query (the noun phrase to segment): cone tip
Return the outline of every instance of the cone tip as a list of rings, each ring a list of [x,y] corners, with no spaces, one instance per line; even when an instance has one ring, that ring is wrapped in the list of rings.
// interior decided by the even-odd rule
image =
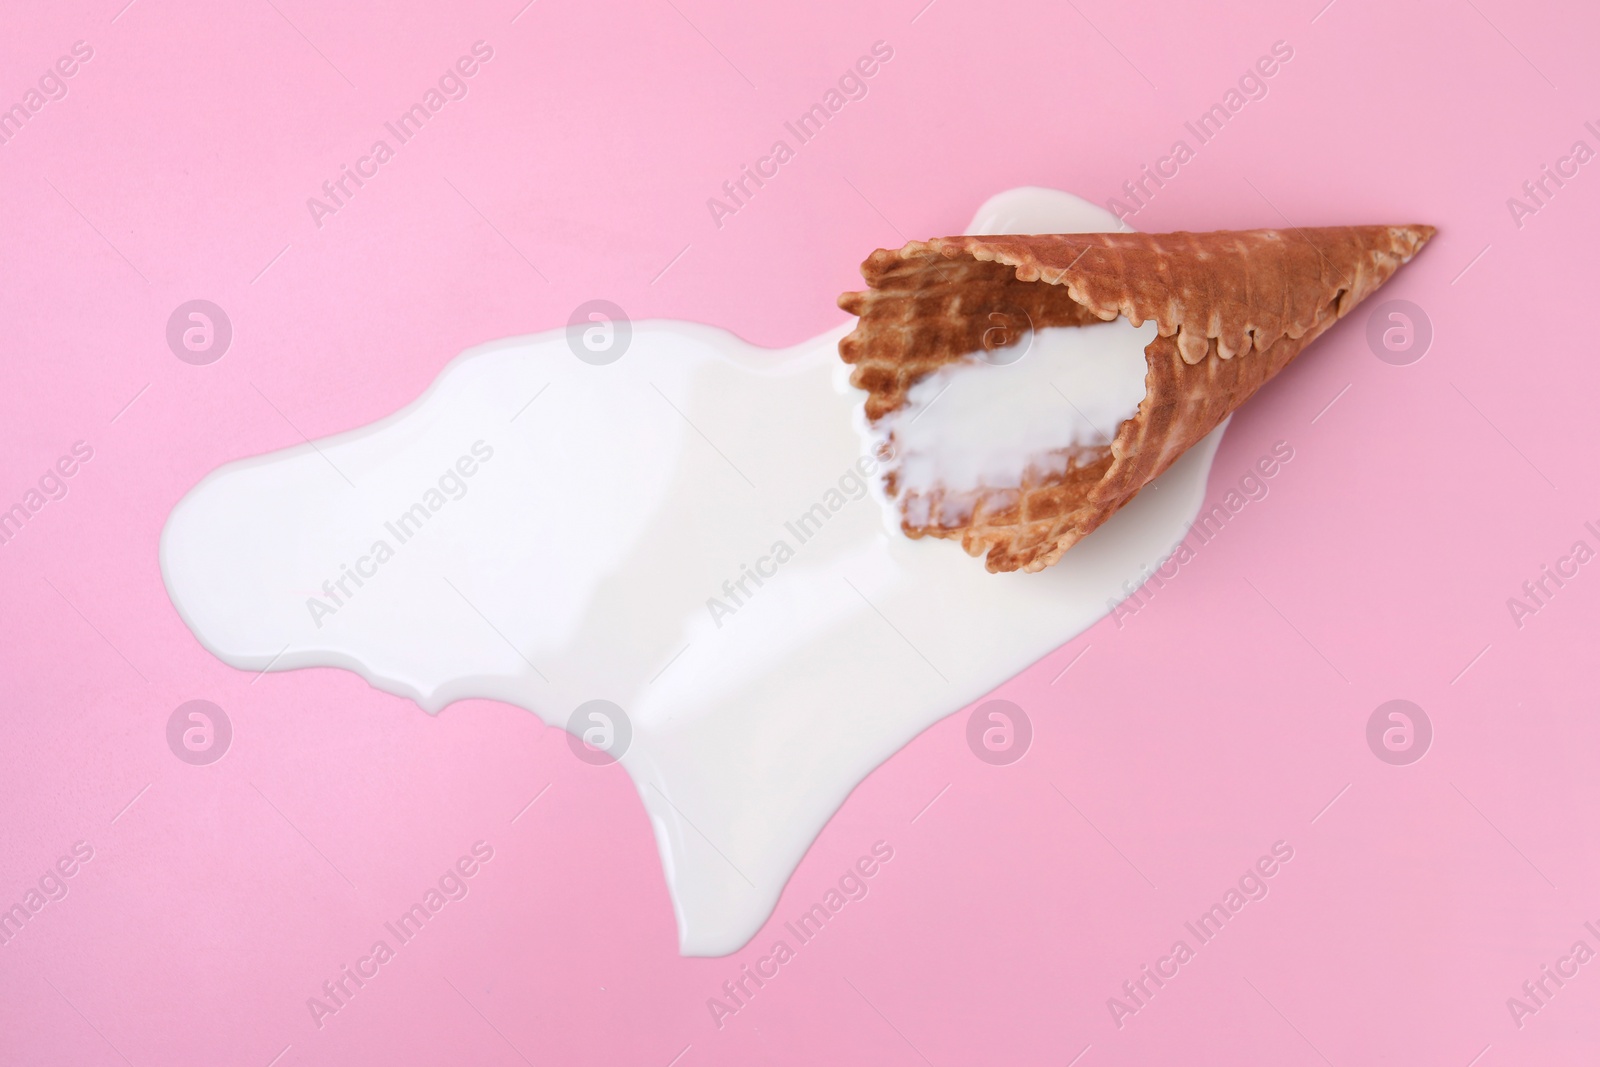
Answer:
[[[1437,232],[1437,228],[1427,224],[1411,224],[1395,228],[1404,232],[1414,246],[1413,252],[1421,249]]]

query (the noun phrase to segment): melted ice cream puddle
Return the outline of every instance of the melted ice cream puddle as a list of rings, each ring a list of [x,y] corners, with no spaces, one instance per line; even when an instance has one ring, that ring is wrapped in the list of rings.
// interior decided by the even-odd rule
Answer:
[[[175,506],[162,536],[161,561],[168,590],[184,620],[211,651],[240,670],[342,666],[434,713],[463,697],[500,698],[563,727],[579,704],[602,698],[625,708],[633,736],[620,761],[635,782],[656,834],[685,955],[725,955],[759,930],[808,845],[859,780],[928,725],[968,704],[1104,616],[1130,579],[1168,554],[1197,513],[1221,427],[1047,572],[993,575],[950,543],[901,538],[861,472],[873,470],[870,438],[835,346],[849,324],[786,351],[762,350],[712,327],[657,320],[633,324],[632,344],[620,360],[600,367],[575,359],[563,331],[490,343],[462,354],[412,406],[366,428],[219,468]],[[1067,194],[1024,188],[991,199],[970,233],[1102,231],[1119,228],[1112,215]]]

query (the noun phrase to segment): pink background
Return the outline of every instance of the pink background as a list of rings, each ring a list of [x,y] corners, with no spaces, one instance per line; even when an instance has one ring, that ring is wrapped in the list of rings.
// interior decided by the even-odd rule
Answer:
[[[1505,602],[1600,520],[1592,317],[1600,164],[1589,164],[1519,229],[1505,203],[1597,120],[1596,17],[1581,5],[1501,0],[1200,5],[896,0],[775,6],[699,0],[311,4],[301,0],[67,2],[3,15],[0,100],[9,105],[79,39],[95,56],[0,152],[0,506],[10,506],[78,439],[95,457],[0,553],[4,745],[0,904],[10,905],[80,839],[95,856],[0,952],[0,1061],[9,1064],[1025,1063],[1578,1064],[1600,1053],[1600,962],[1591,962],[1519,1030],[1505,1003],[1600,921],[1595,637],[1600,565],[1590,564],[1519,630]],[[1104,202],[1280,39],[1295,58],[1133,221],[1141,230],[1430,221],[1441,235],[1382,295],[1422,305],[1436,334],[1420,363],[1390,367],[1368,350],[1364,306],[1235,418],[1212,472],[1215,498],[1278,439],[1296,451],[1272,485],[1135,617],[1102,623],[998,691],[1026,708],[1037,733],[1025,759],[994,768],[968,752],[963,714],[932,727],[856,789],[796,872],[769,927],[733,959],[682,959],[647,820],[623,771],[586,766],[530,714],[491,702],[460,703],[434,718],[335,669],[251,676],[214,661],[183,626],[162,589],[155,548],[168,509],[215,465],[370,422],[417,397],[451,355],[487,339],[560,327],[579,302],[607,297],[634,316],[704,320],[770,346],[794,343],[843,321],[832,302],[873,247],[960,230],[988,194],[1019,184],[1055,185]],[[871,887],[719,1031],[705,1003],[878,839],[896,850]],[[319,1030],[304,1003],[478,839],[495,849],[463,901],[451,904]],[[881,38],[895,55],[854,102],[720,230],[704,203]],[[1271,887],[1119,1030],[1106,1004],[1278,839],[1296,850]],[[479,38],[495,58],[320,231],[304,203]],[[1432,751],[1410,767],[1380,763],[1364,741],[1367,717],[1393,697],[1417,701],[1435,724]],[[164,739],[172,709],[196,697],[221,704],[236,730],[230,752],[205,768],[179,762]],[[220,363],[191,367],[166,348],[166,318],[193,297],[225,307],[236,336]]]

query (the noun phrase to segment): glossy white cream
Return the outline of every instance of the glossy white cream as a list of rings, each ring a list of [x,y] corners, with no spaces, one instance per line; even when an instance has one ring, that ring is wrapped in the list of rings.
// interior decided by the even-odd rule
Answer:
[[[897,499],[909,504],[907,516],[916,526],[928,524],[928,494],[942,488],[958,500],[971,490],[1018,488],[1029,470],[1038,475],[1065,471],[1070,455],[1109,446],[1122,422],[1134,415],[1145,395],[1145,347],[1157,334],[1153,320],[1137,328],[1122,319],[1083,326],[1028,329],[1014,346],[972,354],[925,377],[909,390],[906,403],[880,420],[874,428],[894,447]],[[946,525],[967,518],[964,514],[948,518]]]
[[[787,351],[761,350],[713,327],[656,320],[633,324],[631,345],[620,360],[600,367],[576,359],[562,331],[489,343],[457,357],[415,404],[371,426],[217,469],[175,506],[162,536],[161,563],[171,599],[200,640],[226,663],[248,671],[340,666],[435,713],[463,697],[499,698],[563,727],[580,703],[604,698],[626,710],[633,737],[622,759],[653,822],[685,955],[722,955],[740,948],[768,917],[787,878],[822,826],[860,779],[928,725],[970,703],[1101,618],[1144,568],[1165,558],[1197,513],[1220,428],[1058,565],[1040,574],[993,575],[952,542],[905,540],[872,482],[871,438],[835,347],[849,323]],[[1024,188],[993,198],[979,214],[972,232],[1070,232],[1118,228],[1112,216],[1067,194]]]

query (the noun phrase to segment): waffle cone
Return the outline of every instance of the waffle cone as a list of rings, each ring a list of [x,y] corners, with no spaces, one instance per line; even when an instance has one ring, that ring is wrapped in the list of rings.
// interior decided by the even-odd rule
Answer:
[[[904,533],[958,540],[970,555],[985,554],[989,571],[1041,571],[1101,524],[1258,390],[1316,338],[1390,278],[1436,231],[1417,225],[1157,234],[1124,233],[940,238],[873,253],[861,266],[868,290],[841,295],[839,306],[860,317],[856,328],[839,343],[841,358],[854,367],[850,382],[867,393],[865,413],[873,424],[905,403],[908,391],[921,377],[988,347],[1020,340],[1027,328],[1081,325],[1123,317],[1136,326],[1153,319],[1158,335],[1146,346],[1146,394],[1135,415],[1122,423],[1108,446],[1080,450],[1030,469],[1019,485],[952,492],[936,488],[927,498],[900,500]],[[891,497],[898,492],[892,460],[885,479]]]

